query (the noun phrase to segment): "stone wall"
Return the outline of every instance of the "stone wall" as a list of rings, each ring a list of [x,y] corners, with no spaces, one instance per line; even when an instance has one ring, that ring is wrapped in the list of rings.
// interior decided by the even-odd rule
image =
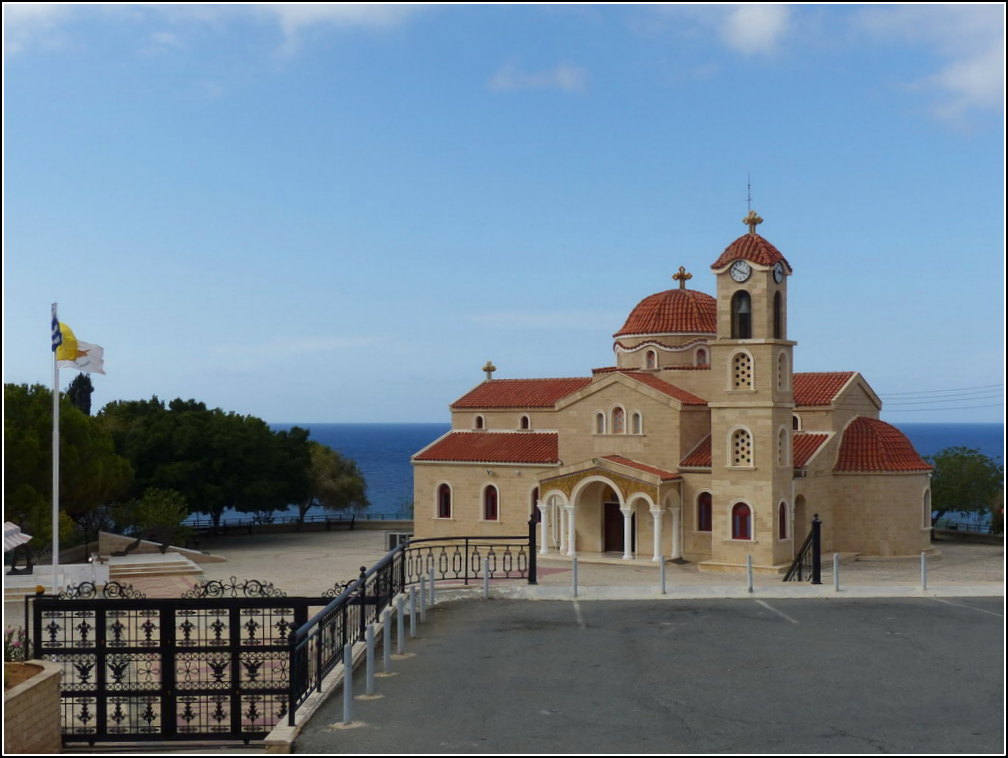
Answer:
[[[43,669],[41,673],[4,692],[4,754],[61,753],[60,683],[63,669],[59,664],[38,660],[27,662]]]

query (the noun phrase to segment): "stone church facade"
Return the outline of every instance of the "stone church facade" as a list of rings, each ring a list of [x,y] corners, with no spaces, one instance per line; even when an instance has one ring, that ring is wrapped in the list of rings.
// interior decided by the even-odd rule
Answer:
[[[414,455],[414,537],[525,534],[530,516],[539,520],[540,551],[568,556],[613,553],[624,558],[685,559],[707,570],[741,569],[748,554],[759,571],[782,571],[788,567],[808,532],[813,513],[820,515],[824,550],[886,556],[918,554],[930,545],[930,467],[898,429],[880,420],[881,401],[858,371],[793,373],[795,342],[788,338],[788,287],[793,271],[787,259],[755,230],[760,218],[750,212],[747,233],[732,242],[710,267],[716,276],[716,297],[686,288],[690,275],[680,266],[676,288],[645,297],[614,336],[615,366],[594,369],[588,377],[541,379],[494,379],[489,361],[486,380],[451,404],[452,430]]]

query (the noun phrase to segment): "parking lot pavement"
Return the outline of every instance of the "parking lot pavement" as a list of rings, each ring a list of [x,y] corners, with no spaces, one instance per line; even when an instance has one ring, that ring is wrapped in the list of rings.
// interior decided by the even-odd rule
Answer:
[[[875,753],[1004,753],[1004,623],[1002,598],[790,599],[747,598],[730,600],[596,601],[457,601],[438,604],[407,646],[407,657],[393,661],[395,676],[377,679],[377,699],[355,699],[351,728],[343,726],[342,695],[331,696],[304,727],[293,748],[299,753]],[[354,676],[355,691],[363,692],[364,671],[359,667]]]

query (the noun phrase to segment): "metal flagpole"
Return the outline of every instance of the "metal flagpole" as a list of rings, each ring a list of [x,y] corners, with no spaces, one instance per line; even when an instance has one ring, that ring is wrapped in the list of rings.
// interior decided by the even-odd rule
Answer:
[[[56,350],[62,342],[62,337],[57,314],[57,303],[52,303],[52,310],[53,387],[53,412],[52,457],[53,462],[52,477],[52,550],[53,594],[58,593],[60,589],[58,584],[59,568],[59,468],[59,370]]]

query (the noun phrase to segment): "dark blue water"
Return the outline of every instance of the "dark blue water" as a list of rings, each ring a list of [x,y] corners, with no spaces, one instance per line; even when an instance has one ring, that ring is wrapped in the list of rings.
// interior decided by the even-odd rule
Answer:
[[[368,495],[371,505],[368,515],[379,518],[407,517],[408,504],[412,502],[412,470],[409,457],[450,429],[448,423],[404,424],[384,423],[358,424],[315,424],[303,423],[295,425],[310,430],[310,438],[332,448],[356,461],[366,480]],[[1002,424],[958,424],[909,423],[898,425],[911,441],[922,456],[932,455],[947,447],[957,446],[975,448],[1000,463],[1004,461],[1004,428]],[[248,518],[246,514],[226,512],[225,518]],[[295,424],[272,424],[272,429],[287,430]],[[296,509],[291,509],[286,513],[276,515],[296,515]]]

